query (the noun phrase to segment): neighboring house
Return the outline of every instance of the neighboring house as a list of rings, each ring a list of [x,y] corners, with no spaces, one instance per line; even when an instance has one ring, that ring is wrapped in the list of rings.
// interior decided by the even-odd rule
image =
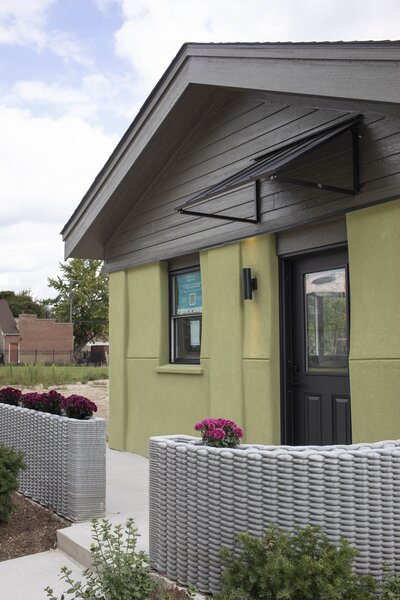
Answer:
[[[53,319],[41,319],[32,314],[21,314],[18,318],[14,318],[6,300],[0,298],[0,353],[2,357],[2,362],[11,364],[20,363],[68,363],[73,361],[73,325],[69,323],[58,323]]]
[[[109,342],[108,337],[104,336],[100,336],[89,342],[82,348],[80,362],[85,362],[89,364],[108,364],[109,358]]]
[[[68,363],[73,361],[73,323],[58,323],[53,319],[42,319],[32,314],[21,314],[16,320],[21,335],[20,348],[20,362],[64,363]]]
[[[15,319],[9,306],[6,300],[0,298],[0,362],[5,363],[19,363],[19,355],[20,333],[16,324]]]
[[[333,444],[398,438],[400,429],[400,44],[396,42],[261,44],[188,44],[182,47],[63,230],[67,257],[102,258],[110,278],[110,446],[146,454],[149,435],[192,431],[195,422],[207,416],[234,418],[246,430],[246,441],[277,444]]]

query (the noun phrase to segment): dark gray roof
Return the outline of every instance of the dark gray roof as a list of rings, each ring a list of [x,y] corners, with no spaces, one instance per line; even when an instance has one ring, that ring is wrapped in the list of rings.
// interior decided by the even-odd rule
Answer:
[[[332,102],[352,102],[359,113],[358,103],[368,103],[373,107],[400,112],[400,86],[398,75],[400,60],[400,41],[357,41],[351,42],[255,43],[185,43],[145,102],[131,125],[62,230],[66,257],[104,258],[104,245],[132,207],[131,195],[127,190],[134,190],[139,197],[159,166],[156,162],[161,154],[171,154],[170,140],[174,140],[177,146],[200,117],[201,113],[220,89],[266,92],[276,97],[309,98]]]
[[[19,335],[19,331],[16,325],[15,319],[7,302],[5,299],[0,299],[0,327],[3,333],[6,334]]]

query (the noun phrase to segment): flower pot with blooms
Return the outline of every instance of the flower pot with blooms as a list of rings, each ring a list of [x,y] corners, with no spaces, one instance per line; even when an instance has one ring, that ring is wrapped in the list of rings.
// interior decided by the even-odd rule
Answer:
[[[22,395],[20,399],[23,407],[35,410],[52,414],[61,415],[61,404],[64,399],[64,396],[55,390],[50,390],[52,391],[42,393],[30,392]]]
[[[243,430],[232,420],[221,418],[213,419],[209,418],[197,423],[194,428],[196,431],[200,431],[202,435],[202,444],[205,445],[220,448],[233,448],[240,444],[240,440],[244,435]]]
[[[18,406],[22,394],[21,390],[11,387],[7,387],[0,389],[0,403],[11,405]]]
[[[66,416],[70,418],[79,419],[85,419],[90,418],[97,409],[96,404],[91,401],[87,398],[79,395],[71,395],[70,397],[64,398],[61,403],[61,407],[64,411]]]

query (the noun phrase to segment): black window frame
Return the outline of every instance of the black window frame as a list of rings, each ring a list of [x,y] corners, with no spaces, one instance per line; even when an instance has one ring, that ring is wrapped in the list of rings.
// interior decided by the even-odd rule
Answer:
[[[193,313],[182,315],[174,314],[175,304],[175,293],[174,278],[179,275],[192,272],[201,272],[200,267],[200,263],[192,266],[188,267],[169,270],[168,274],[169,276],[169,364],[193,364],[197,365],[200,364],[201,346],[202,322],[202,312]],[[175,355],[176,351],[175,334],[175,320],[186,318],[189,316],[195,317],[200,319],[200,339],[199,354],[198,358],[191,359],[187,358],[177,358]]]

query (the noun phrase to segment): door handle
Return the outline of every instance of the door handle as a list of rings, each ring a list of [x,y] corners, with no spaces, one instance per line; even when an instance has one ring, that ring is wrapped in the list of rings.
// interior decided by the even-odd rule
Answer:
[[[298,382],[292,382],[292,387],[301,387],[302,384]]]

